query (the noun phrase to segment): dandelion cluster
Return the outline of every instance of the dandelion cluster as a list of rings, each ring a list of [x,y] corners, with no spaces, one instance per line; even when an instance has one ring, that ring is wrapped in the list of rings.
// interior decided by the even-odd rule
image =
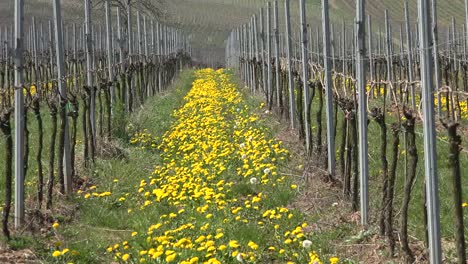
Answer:
[[[130,140],[130,144],[137,145],[141,147],[143,149],[156,149],[159,143],[159,138],[154,136],[145,129],[143,132],[139,132],[134,134]]]
[[[184,99],[185,105],[173,113],[176,121],[164,135],[157,147],[160,152],[161,164],[157,166],[151,176],[139,181],[136,190],[138,201],[136,207],[128,210],[130,215],[136,211],[148,212],[148,219],[152,219],[146,228],[134,230],[126,240],[108,247],[107,252],[120,262],[150,263],[263,263],[267,262],[290,263],[322,263],[317,254],[312,250],[313,244],[305,230],[308,225],[300,214],[279,204],[274,198],[275,190],[283,190],[292,193],[297,186],[291,185],[291,181],[278,173],[278,166],[288,158],[289,154],[280,141],[270,138],[263,127],[258,124],[258,117],[243,101],[242,97],[231,80],[231,75],[223,70],[204,69],[196,72],[196,78],[190,91]],[[133,138],[133,143],[149,137],[140,135]]]
[[[110,191],[97,192],[97,186],[94,185],[89,188],[89,189],[85,191],[81,190],[78,190],[77,193],[82,196],[86,199],[93,198],[99,198],[108,197],[112,195],[112,192]],[[114,183],[116,183],[115,181],[114,179]]]
[[[65,247],[61,249],[62,243],[61,241],[56,241],[53,243],[54,247],[54,248],[51,253],[51,256],[65,262],[73,257],[78,255],[78,252],[75,250],[69,250],[71,249]],[[59,222],[54,222],[51,227],[54,231],[54,233],[57,232],[60,226]]]
[[[465,100],[460,100],[459,102],[455,102],[457,111],[459,110],[461,120],[462,119],[468,119],[468,102]],[[446,107],[447,105],[447,97],[443,96],[442,95],[440,99],[441,105],[441,107]],[[438,100],[435,96],[434,101],[435,106],[438,106]],[[453,107],[453,105],[450,106]]]

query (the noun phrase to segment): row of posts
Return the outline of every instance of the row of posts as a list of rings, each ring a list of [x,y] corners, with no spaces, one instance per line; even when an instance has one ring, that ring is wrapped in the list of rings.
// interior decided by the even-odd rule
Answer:
[[[430,263],[441,263],[442,259],[441,251],[436,149],[434,110],[434,86],[440,87],[441,78],[438,72],[438,58],[433,54],[439,54],[437,40],[437,27],[436,0],[422,0],[418,0],[418,21],[415,34],[411,34],[408,10],[408,1],[405,0],[405,13],[407,37],[406,43],[410,68],[416,55],[412,43],[417,43],[421,68],[421,92],[424,133],[424,161],[427,205]],[[331,177],[335,177],[335,157],[333,113],[332,64],[334,69],[336,53],[333,43],[330,25],[328,0],[321,0],[322,20],[322,43],[323,51],[319,51],[319,34],[317,29],[317,35],[315,49],[307,42],[312,40],[312,34],[307,25],[305,0],[300,0],[299,8],[300,18],[300,60],[296,59],[298,52],[294,49],[292,41],[296,38],[292,32],[290,8],[290,0],[284,0],[285,33],[283,37],[288,80],[290,125],[292,129],[297,129],[297,121],[295,105],[294,80],[292,69],[294,64],[300,62],[304,97],[304,116],[308,116],[310,97],[308,83],[312,58],[323,67],[323,72],[319,73],[323,78],[326,100],[326,113],[328,160],[328,172]],[[266,16],[263,8],[247,23],[233,30],[226,43],[226,63],[228,67],[237,69],[247,86],[256,91],[256,74],[250,63],[242,63],[242,60],[260,62],[263,79],[258,86],[265,92],[268,104],[271,109],[274,87],[280,89],[278,80],[273,81],[272,65],[275,65],[278,74],[281,58],[279,53],[280,45],[279,37],[278,0],[273,2],[273,27],[271,19],[271,2],[267,3]],[[368,117],[366,85],[375,78],[375,74],[372,49],[367,52],[366,46],[373,47],[372,37],[366,38],[366,25],[365,0],[356,0],[356,11],[354,31],[352,58],[357,81],[358,103],[359,152],[361,225],[368,226],[369,197],[368,138],[367,121]],[[385,13],[387,47],[385,56],[390,66],[393,53],[388,13]],[[310,124],[306,117],[305,126],[306,149],[310,152]],[[412,105],[415,109],[415,87],[411,87]],[[346,47],[346,36],[343,30],[342,43],[344,56]],[[372,36],[370,16],[368,16],[368,36]],[[408,82],[413,83],[414,73],[410,69]],[[379,33],[378,52],[381,55],[381,38]],[[350,70],[343,63],[343,74]],[[465,5],[467,17],[468,19],[468,5]],[[388,67],[390,79],[392,68]],[[259,17],[260,25],[256,24]],[[468,29],[466,38],[468,42]]]
[[[140,11],[137,11],[137,32],[134,32],[131,1],[127,1],[127,30],[123,29],[120,6],[116,8],[116,22],[117,32],[113,26],[111,5],[109,0],[104,0],[105,14],[105,37],[100,24],[98,33],[94,30],[91,13],[91,0],[85,0],[85,16],[84,25],[78,29],[76,23],[70,28],[64,26],[61,11],[61,0],[53,0],[53,21],[48,22],[48,34],[41,23],[38,30],[36,18],[32,18],[29,33],[25,38],[24,21],[24,0],[15,0],[14,13],[14,26],[10,30],[6,27],[0,27],[0,44],[2,48],[1,59],[6,60],[12,55],[14,63],[15,80],[14,84],[15,90],[14,94],[15,106],[14,110],[15,128],[15,151],[14,155],[15,161],[15,228],[21,227],[25,221],[24,192],[24,118],[25,111],[23,87],[26,85],[23,78],[23,71],[24,51],[28,50],[37,66],[39,60],[57,64],[56,76],[58,81],[59,100],[67,100],[67,78],[71,73],[66,73],[65,58],[76,59],[78,50],[84,50],[86,54],[86,70],[87,86],[92,87],[94,83],[95,59],[94,55],[96,50],[107,53],[108,82],[115,83],[117,76],[113,73],[116,66],[125,69],[127,62],[132,62],[132,57],[138,56],[141,61],[159,61],[168,56],[173,56],[181,50],[191,54],[190,38],[185,35],[182,31],[151,20],[149,29],[146,16],[141,19]],[[67,120],[65,119],[64,164],[64,185],[66,194],[72,193],[70,146]],[[95,114],[96,104],[93,88],[92,90],[90,110],[92,138],[96,141],[96,118]],[[111,103],[114,99],[114,87],[110,87]],[[47,58],[41,57],[37,54],[45,54],[49,47],[50,52]]]

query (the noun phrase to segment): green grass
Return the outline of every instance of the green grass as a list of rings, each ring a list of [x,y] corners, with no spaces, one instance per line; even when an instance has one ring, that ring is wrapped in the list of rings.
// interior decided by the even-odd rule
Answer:
[[[76,204],[79,209],[75,216],[61,215],[58,211],[53,217],[66,224],[55,233],[51,232],[45,239],[36,239],[27,235],[16,236],[8,245],[16,249],[35,247],[40,258],[47,262],[56,261],[50,256],[52,247],[47,246],[49,242],[59,241],[66,242],[60,248],[66,247],[79,251],[79,256],[73,259],[77,263],[106,263],[111,261],[109,255],[104,254],[107,246],[119,242],[128,237],[132,230],[144,230],[147,225],[158,221],[158,216],[176,210],[163,204],[149,214],[145,211],[135,211],[132,217],[128,217],[127,208],[124,203],[114,202],[109,198],[85,199],[75,197],[65,202],[66,205]],[[135,179],[141,179],[151,174],[155,165],[159,163],[159,156],[154,151],[142,149],[128,145],[127,141],[122,141],[117,144],[125,151],[126,157],[122,159],[98,160],[92,169],[90,177],[98,192],[109,191],[122,197],[136,189]],[[129,118],[133,131],[141,131],[146,128],[153,136],[161,137],[174,120],[171,116],[173,109],[181,106],[183,96],[188,90],[193,79],[191,72],[184,72],[171,90],[164,95],[150,98],[143,107]],[[452,240],[453,227],[450,169],[447,164],[448,146],[444,141],[438,140],[439,189],[441,209],[441,225],[443,238],[448,241]],[[410,234],[421,240],[424,239],[422,201],[423,181],[424,177],[422,137],[421,124],[416,127],[419,159],[416,182],[414,186],[410,208]],[[381,198],[380,191],[381,181],[379,153],[380,131],[376,123],[372,120],[369,126],[369,139],[371,202],[371,212],[375,221]],[[350,224],[344,224],[325,232],[313,233],[314,243],[320,247],[320,254],[332,254],[337,250],[332,242],[342,240],[351,235],[354,227]],[[292,201],[296,196],[288,190],[279,189],[272,198],[265,201],[268,207],[283,206]],[[267,127],[268,136],[273,136],[285,128],[273,115],[264,115],[258,124]],[[399,211],[401,203],[404,175],[403,166],[404,158],[400,155],[397,175],[395,208]],[[247,242],[251,236],[257,234],[254,226],[237,226],[226,233],[235,236],[243,236]],[[233,187],[232,195],[243,197],[256,192],[248,185],[238,184]],[[31,182],[27,187],[27,196],[31,199],[35,190],[35,180],[34,165],[31,165],[27,179]],[[250,96],[244,91],[245,102],[253,109],[261,103],[258,98]],[[468,163],[468,154],[461,152],[462,175],[468,175],[468,169],[462,165]],[[315,117],[317,103],[312,103],[313,135],[316,136]],[[320,214],[311,214],[307,220],[312,223],[320,222]],[[31,143],[34,142],[34,121],[31,116]],[[45,132],[50,124],[49,117],[44,115]],[[388,140],[388,155],[392,151],[389,131]],[[342,113],[339,109],[338,124],[341,126]],[[463,182],[463,189],[468,188],[466,177]],[[388,116],[387,123],[395,121],[393,117]],[[337,136],[336,146],[340,145],[340,137]],[[464,201],[468,201],[468,196],[465,191]],[[31,151],[31,161],[36,153]],[[401,141],[400,154],[403,148],[403,141]],[[338,126],[338,136],[342,128]],[[100,199],[108,200],[104,204]],[[322,120],[325,122],[325,112]],[[439,135],[444,135],[443,130]]]
[[[74,259],[75,263],[108,263],[112,261],[105,252],[108,246],[130,235],[131,230],[146,228],[147,223],[158,216],[156,212],[152,214],[135,211],[132,217],[128,217],[127,207],[118,202],[102,202],[108,198],[90,199],[77,198],[75,202],[79,204],[78,218],[59,231],[61,238],[66,242],[66,246],[79,252],[79,256]],[[135,179],[139,179],[151,174],[155,165],[159,163],[159,156],[150,150],[144,150],[134,146],[130,146],[125,142],[120,143],[128,156],[124,159],[98,160],[93,170],[92,183],[96,185],[98,192],[111,191],[113,196],[124,197],[135,190]],[[190,70],[181,74],[180,79],[173,84],[174,88],[160,96],[149,98],[142,109],[132,115],[130,122],[133,126],[135,131],[143,127],[156,136],[161,136],[170,126],[172,119],[171,115],[173,110],[180,106],[183,95],[187,92],[193,78]],[[54,261],[49,252],[44,252],[43,258],[50,262]]]
[[[451,243],[453,239],[453,219],[452,176],[448,161],[449,146],[445,138],[447,132],[443,129],[439,129],[437,136],[437,148],[441,228],[441,232],[444,244]],[[416,140],[418,152],[418,161],[416,181],[413,186],[409,211],[409,234],[422,241],[425,239],[423,202],[424,180],[424,157],[422,124],[417,120],[416,127]],[[368,132],[369,147],[370,207],[371,223],[374,229],[378,226],[378,216],[381,205],[381,193],[382,179],[380,155],[380,128],[376,122],[371,119]],[[342,223],[324,232],[314,233],[313,241],[321,245],[322,252],[327,253],[337,251],[336,243],[340,243],[353,237],[357,227],[350,223]],[[400,212],[403,196],[403,191],[405,179],[405,158],[403,153],[404,147],[403,130],[400,134],[400,141],[396,180],[394,209],[395,207],[394,228],[399,229]],[[463,193],[463,201],[468,201],[468,177],[468,168],[462,164],[468,164],[468,154],[462,150],[460,157]],[[390,124],[397,121],[394,114],[387,115],[387,159],[390,169],[393,137],[391,133]],[[315,145],[317,132],[316,115],[318,111],[318,96],[317,93],[312,103],[311,116],[312,135]],[[335,146],[338,159],[338,152],[341,141],[343,112],[338,108],[338,125]],[[327,215],[341,215],[335,211],[330,212],[326,209],[320,208],[325,215],[315,214],[308,215],[308,220],[314,223],[319,223]],[[283,120],[283,125],[279,124],[276,119],[267,115],[266,121],[273,130],[278,131],[285,128],[287,121]],[[325,101],[322,113],[322,144],[326,144],[326,124]],[[450,260],[453,254],[449,248],[444,253]],[[466,148],[468,142],[462,135],[462,145]],[[468,233],[468,225],[465,225],[465,233]],[[337,171],[339,171],[339,159],[337,161]],[[258,98],[264,99],[262,94]],[[348,211],[351,212],[351,206]]]
[[[163,202],[154,205],[144,210],[137,210],[140,199],[134,193],[138,187],[139,179],[146,179],[151,173],[155,165],[160,164],[158,152],[122,144],[127,152],[127,160],[118,160],[98,161],[93,169],[93,182],[97,187],[96,192],[112,191],[112,198],[75,199],[79,206],[77,220],[63,225],[56,230],[57,236],[53,239],[59,239],[65,243],[59,249],[67,248],[78,251],[79,255],[68,260],[78,263],[108,263],[112,261],[111,254],[106,254],[106,247],[127,240],[136,248],[145,248],[145,235],[131,238],[130,234],[134,231],[145,232],[150,224],[161,222],[160,215],[176,212],[180,209]],[[185,87],[177,92],[149,100],[142,110],[131,117],[131,122],[135,130],[145,129],[154,136],[159,137],[167,130],[173,120],[169,117],[173,109],[180,105],[182,96],[187,90],[190,78],[186,76],[175,87]],[[226,239],[237,238],[240,244],[246,244],[250,241],[254,241],[261,246],[270,244],[273,240],[283,241],[282,236],[275,236],[270,232],[258,225],[256,221],[265,220],[258,216],[258,212],[241,211],[240,215],[251,221],[245,224],[230,219],[225,224],[223,218],[228,217],[221,211],[209,212],[214,214],[208,230],[204,233],[200,233],[198,228],[185,234],[190,235],[194,239],[200,235],[212,232],[218,228],[223,228],[223,232]],[[272,208],[286,206],[294,200],[296,194],[289,186],[293,179],[288,179],[284,184],[270,190],[260,186],[247,185],[236,181],[237,173],[227,165],[228,171],[222,178],[226,180],[230,179],[236,182],[231,190],[227,192],[228,197],[238,198],[241,206],[243,200],[250,195],[262,192],[268,199],[262,199],[262,208]],[[334,239],[343,237],[349,230],[349,226],[343,226],[338,229],[318,234],[312,234],[314,241],[314,247],[323,259],[335,255],[335,249],[330,245]],[[291,219],[277,220],[281,227],[290,230],[298,223],[304,222],[313,223],[321,217],[317,214],[308,220],[298,209],[290,210],[294,215]],[[187,205],[183,216],[184,220],[174,219],[173,225],[177,225],[188,219],[195,223],[205,223],[205,215],[196,212],[194,207]],[[258,122],[258,126],[265,127],[267,131],[268,137],[273,136],[281,130],[273,115],[267,115]],[[54,250],[44,250],[40,256],[47,262],[53,262],[57,260],[49,255]],[[251,97],[246,101],[250,109],[258,108],[259,101]],[[126,197],[125,203],[116,202],[117,197]],[[231,263],[232,258],[225,256],[222,263]],[[135,208],[130,215],[127,210],[130,208]],[[66,257],[59,260],[66,261]]]
[[[14,234],[14,238],[7,245],[13,249],[34,248],[42,259],[53,262],[50,256],[49,242],[68,241],[67,246],[85,254],[80,254],[78,259],[80,263],[102,263],[105,247],[114,239],[128,233],[124,231],[130,227],[140,225],[147,216],[143,216],[134,222],[121,221],[127,217],[127,210],[118,203],[111,203],[104,206],[97,201],[78,199],[74,197],[65,200],[61,197],[54,197],[55,208],[49,214],[59,222],[70,222],[70,227],[58,235],[51,232],[43,239],[37,239],[27,234]],[[150,174],[153,167],[157,162],[159,156],[137,148],[128,146],[128,135],[122,135],[121,139],[117,138],[115,144],[124,151],[125,157],[104,160],[98,159],[91,169],[80,171],[79,177],[91,179],[91,183],[99,186],[99,190],[117,191],[123,194],[134,189],[133,182],[135,178]],[[185,71],[173,85],[177,88],[170,89],[162,94],[148,99],[143,108],[130,117],[118,121],[126,124],[129,120],[133,126],[132,131],[145,127],[157,135],[161,135],[168,128],[172,121],[171,114],[174,108],[178,107],[193,78],[190,71]],[[37,151],[37,123],[31,112],[28,116],[28,125],[30,132],[30,147],[29,168],[26,178],[26,203],[28,213],[36,204],[37,174],[37,165],[35,159]],[[47,183],[48,171],[48,152],[50,141],[51,122],[48,109],[45,105],[41,110],[44,124],[44,145],[42,163],[44,167],[44,182]],[[78,127],[77,166],[82,168],[82,143],[81,123],[79,118]],[[77,215],[63,215],[62,207],[74,207],[78,208]],[[0,183],[0,203],[4,202],[4,177]],[[2,136],[0,143],[0,161],[4,161],[4,141]],[[118,184],[114,183],[114,179],[118,180]],[[74,221],[76,216],[80,221]]]
[[[29,141],[29,154],[27,174],[25,176],[25,201],[35,201],[37,196],[38,166],[36,159],[38,148],[38,127],[35,115],[32,111],[28,111],[27,126],[30,132]],[[43,146],[41,158],[41,162],[43,167],[44,185],[47,181],[49,172],[49,148],[51,141],[51,133],[52,128],[50,112],[46,104],[41,106],[41,114],[43,125]],[[80,117],[78,121],[77,138],[78,140],[76,148],[76,155],[82,158],[82,133],[81,120]],[[5,196],[4,198],[5,188],[4,167],[1,165],[0,170],[2,177],[0,181],[0,202],[3,207]],[[2,164],[4,164],[5,156],[5,142],[3,134],[0,134],[0,160]],[[58,115],[57,126],[56,148],[58,145],[58,141],[60,125],[60,118]],[[55,163],[54,169],[55,171],[55,177],[57,177],[57,173],[56,171],[58,151],[56,150],[54,159]],[[10,119],[12,128],[12,136],[14,136],[14,119],[12,114]],[[14,173],[14,159],[13,161],[13,175]]]

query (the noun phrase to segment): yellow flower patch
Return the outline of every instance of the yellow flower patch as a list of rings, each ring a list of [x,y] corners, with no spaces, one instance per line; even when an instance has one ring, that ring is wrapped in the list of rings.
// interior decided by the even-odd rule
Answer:
[[[128,212],[146,212],[153,222],[149,222],[146,229],[133,231],[125,242],[107,248],[117,261],[131,261],[137,263],[239,263],[266,263],[270,262],[287,263],[321,263],[317,255],[301,244],[310,234],[303,229],[308,225],[300,214],[281,206],[274,196],[278,193],[294,194],[297,187],[280,174],[278,167],[288,159],[289,154],[280,141],[273,139],[261,124],[259,118],[245,102],[232,80],[231,74],[223,70],[204,69],[196,72],[196,78],[189,93],[184,98],[184,105],[174,112],[175,121],[167,132],[155,144],[154,137],[147,131],[135,135],[130,143],[143,145],[154,144],[160,155],[160,163],[148,178],[136,179],[133,195],[138,202],[134,208],[129,208]]]

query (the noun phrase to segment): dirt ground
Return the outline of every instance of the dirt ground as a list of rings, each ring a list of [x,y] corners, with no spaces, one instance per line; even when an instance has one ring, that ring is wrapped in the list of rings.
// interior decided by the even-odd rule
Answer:
[[[30,249],[14,250],[6,248],[2,246],[0,246],[0,263],[8,264],[12,264],[16,263],[20,264],[33,263],[40,263],[37,259],[35,255]]]

